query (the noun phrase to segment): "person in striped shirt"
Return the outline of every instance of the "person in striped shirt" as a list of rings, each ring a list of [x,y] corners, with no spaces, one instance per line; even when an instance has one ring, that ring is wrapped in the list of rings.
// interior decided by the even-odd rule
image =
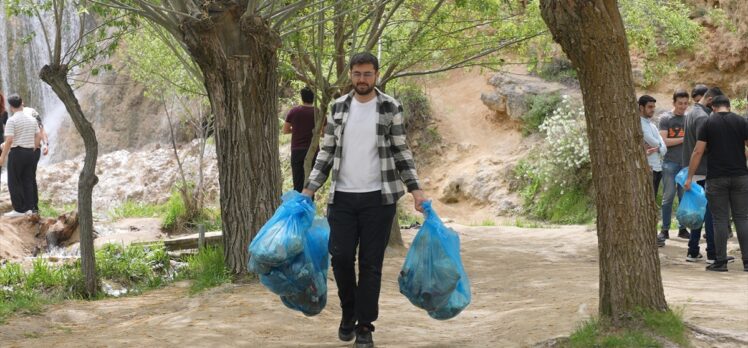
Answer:
[[[39,147],[41,138],[38,124],[34,117],[24,112],[22,98],[16,94],[8,96],[8,102],[12,116],[8,119],[5,129],[5,140],[3,150],[0,156],[0,166],[7,162],[8,178],[8,188],[10,193],[11,201],[14,210],[5,214],[6,217],[16,217],[31,214],[34,207],[34,183],[35,179],[34,168],[35,161],[34,150]]]
[[[342,317],[338,332],[339,338],[344,341],[356,340],[355,347],[373,347],[373,323],[377,318],[383,259],[396,209],[396,202],[404,193],[405,187],[413,196],[416,210],[423,211],[421,204],[427,199],[420,187],[412,154],[407,145],[401,105],[397,100],[381,92],[375,87],[379,74],[379,61],[372,53],[364,52],[352,56],[349,66],[353,90],[335,101],[327,118],[324,135],[316,162],[302,194],[312,197],[332,171],[329,198],[328,219],[330,227],[329,251],[342,309]],[[357,245],[359,266],[358,283],[355,269]]]

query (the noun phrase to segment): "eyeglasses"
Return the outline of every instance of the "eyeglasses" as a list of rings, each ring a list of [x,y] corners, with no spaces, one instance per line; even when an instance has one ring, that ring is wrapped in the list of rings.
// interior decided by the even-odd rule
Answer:
[[[358,72],[354,72],[351,74],[354,79],[359,79],[363,77],[363,78],[368,79],[372,78],[375,74],[374,72],[368,72],[362,73]]]

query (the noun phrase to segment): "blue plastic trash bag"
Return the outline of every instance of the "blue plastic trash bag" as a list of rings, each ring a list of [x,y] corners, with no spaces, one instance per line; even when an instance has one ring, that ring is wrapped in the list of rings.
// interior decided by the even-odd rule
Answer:
[[[398,279],[400,291],[412,304],[427,311],[434,318],[443,320],[454,317],[470,303],[470,292],[469,281],[461,262],[459,251],[459,237],[455,232],[445,226],[433,210],[430,202],[424,202],[424,206],[426,217],[424,224],[416,235],[410,247]]]
[[[271,267],[267,273],[259,275],[261,283],[274,293],[281,296],[282,303],[289,308],[300,311],[307,316],[319,314],[326,305],[327,295],[327,273],[329,266],[328,248],[329,234],[329,226],[324,218],[316,218],[312,226],[303,233],[303,251],[293,259],[278,266]]]
[[[459,252],[460,248],[460,242],[457,234],[450,230],[446,235],[446,244],[450,246],[446,250],[449,257],[454,260],[458,268],[460,278],[455,289],[452,293],[447,302],[434,311],[427,312],[433,319],[444,320],[452,318],[458,315],[462,310],[468,306],[471,300],[471,295],[469,279],[464,269]]]
[[[678,209],[676,213],[676,218],[681,225],[690,229],[697,229],[702,227],[706,211],[707,199],[705,193],[704,188],[696,182],[692,181],[690,190],[684,192],[681,200],[680,200]],[[688,168],[683,168],[676,176],[676,182],[683,187],[688,174]]]
[[[292,259],[302,252],[303,246],[303,234],[311,226],[315,212],[315,207],[310,198],[295,191],[290,191],[282,196],[283,202],[273,215],[260,230],[249,246],[250,259],[248,266],[251,271],[260,274],[267,273],[270,267],[279,265]]]

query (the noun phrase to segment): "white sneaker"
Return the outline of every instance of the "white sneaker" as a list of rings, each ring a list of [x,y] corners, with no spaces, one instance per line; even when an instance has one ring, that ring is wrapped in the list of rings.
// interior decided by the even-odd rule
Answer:
[[[24,216],[27,214],[20,212],[18,212],[14,210],[11,211],[4,214],[2,215],[5,217],[19,217]]]

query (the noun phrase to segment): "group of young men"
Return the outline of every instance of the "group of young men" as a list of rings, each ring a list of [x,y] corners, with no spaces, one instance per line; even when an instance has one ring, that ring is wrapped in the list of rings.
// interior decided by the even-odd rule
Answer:
[[[0,148],[0,166],[7,165],[8,188],[13,210],[4,214],[3,217],[17,217],[38,213],[38,190],[36,178],[37,165],[42,154],[47,155],[48,151],[48,139],[43,127],[39,113],[34,109],[25,106],[21,97],[16,94],[9,95],[7,101],[9,108],[6,112],[5,97],[0,92],[0,121],[2,125],[0,129],[0,139],[4,140]]]
[[[700,251],[699,242],[704,228],[706,243],[706,271],[727,271],[727,264],[734,261],[734,257],[727,255],[727,241],[732,233],[730,224],[731,218],[734,223],[741,251],[744,271],[748,271],[748,166],[746,160],[748,156],[748,118],[731,113],[731,103],[719,88],[696,85],[690,95],[684,90],[676,90],[673,95],[673,108],[659,117],[659,127],[654,117],[656,100],[648,95],[642,95],[638,101],[647,159],[652,171],[655,197],[662,182],[663,188],[661,211],[662,227],[657,237],[657,246],[665,246],[672,220],[673,201],[676,195],[681,199],[684,191],[690,190],[694,181],[705,188],[708,203],[702,227],[689,230],[680,225],[677,236],[689,240],[686,262],[698,262],[704,258]],[[682,168],[688,168],[688,175],[683,188],[676,184],[675,177]],[[695,103],[689,108],[690,98]]]

